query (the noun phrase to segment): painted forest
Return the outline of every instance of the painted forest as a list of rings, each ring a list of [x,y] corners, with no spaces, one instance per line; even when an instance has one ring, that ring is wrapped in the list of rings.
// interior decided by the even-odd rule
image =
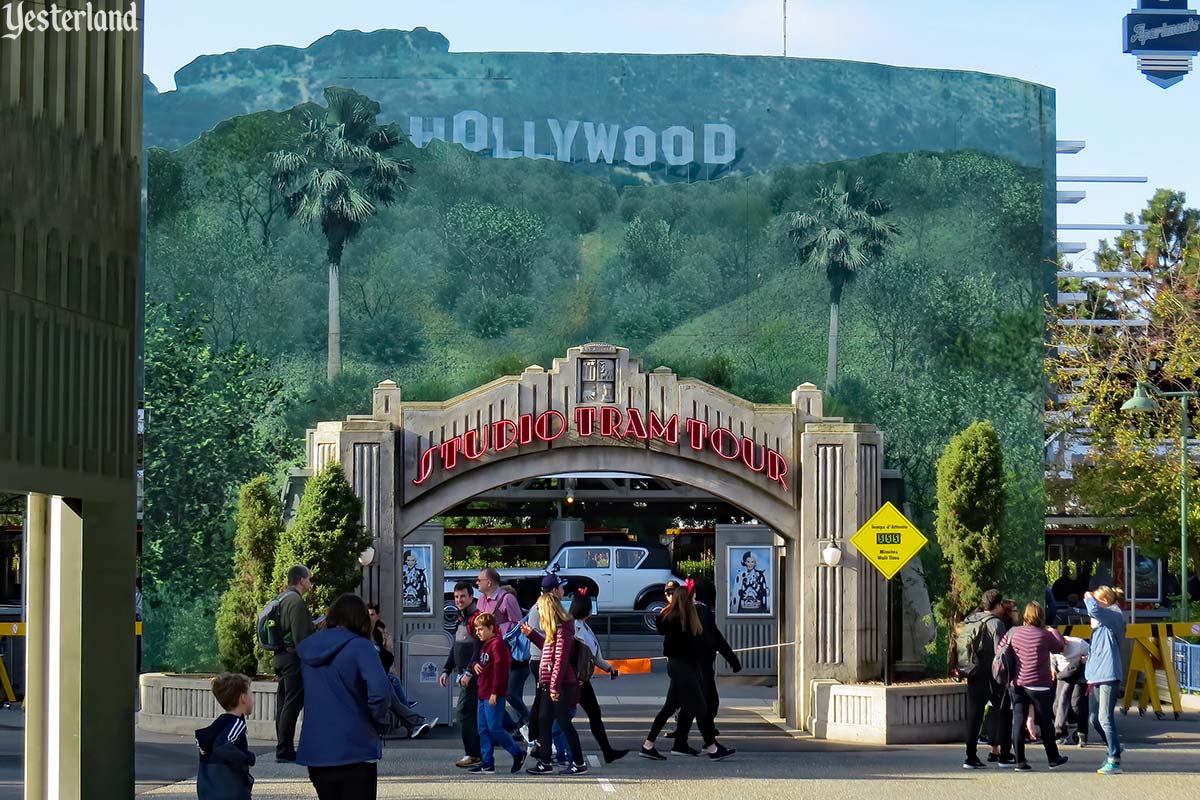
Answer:
[[[810,381],[828,390],[826,413],[878,424],[884,433],[888,466],[901,469],[919,523],[932,530],[936,460],[952,436],[977,420],[991,420],[999,433],[1009,485],[1004,544],[1014,552],[1040,554],[1044,498],[1041,484],[1043,299],[1054,266],[1045,259],[1044,173],[977,150],[888,153],[831,163],[786,165],[699,182],[658,180],[629,170],[585,174],[560,161],[496,160],[441,141],[415,148],[379,105],[360,94],[348,99],[365,117],[339,127],[337,90],[327,90],[324,102],[230,118],[179,149],[148,152],[146,399],[146,537],[142,568],[146,584],[147,668],[200,669],[216,660],[210,624],[230,570],[237,486],[261,472],[277,476],[298,462],[305,427],[367,410],[372,386],[388,377],[401,385],[406,400],[441,400],[593,340],[629,347],[650,368],[664,365],[756,402],[786,402],[795,385]],[[347,189],[341,232],[330,235],[330,191],[305,177],[315,158],[314,142],[341,158],[341,174],[371,206],[355,206]],[[330,261],[337,258],[342,358],[332,378],[328,349]],[[1040,559],[1006,561],[1008,585],[1037,586]],[[926,553],[932,594],[942,573],[938,551]],[[306,154],[305,169],[290,169],[286,154]],[[351,170],[354,153],[369,163]]]

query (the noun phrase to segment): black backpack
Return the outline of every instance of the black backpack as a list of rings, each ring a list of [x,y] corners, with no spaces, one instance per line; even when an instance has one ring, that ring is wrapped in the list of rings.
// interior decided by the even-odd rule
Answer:
[[[272,653],[286,649],[281,617],[281,600],[286,592],[284,592],[266,604],[259,614],[256,621],[256,637],[258,645],[264,650]]]
[[[955,637],[956,667],[958,673],[968,677],[976,675],[981,669],[979,656],[984,638],[985,624],[990,615],[976,613],[971,615],[957,626]]]
[[[581,685],[589,682],[594,674],[596,664],[595,655],[591,649],[583,642],[576,638],[574,642],[573,664],[578,680]]]

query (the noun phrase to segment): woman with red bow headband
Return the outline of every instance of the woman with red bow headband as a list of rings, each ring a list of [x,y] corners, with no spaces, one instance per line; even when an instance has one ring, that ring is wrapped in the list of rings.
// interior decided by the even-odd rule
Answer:
[[[653,760],[667,760],[655,747],[655,740],[668,720],[676,711],[695,719],[704,741],[704,753],[712,760],[724,760],[736,752],[718,743],[712,717],[708,714],[699,668],[699,662],[704,651],[703,638],[703,626],[692,595],[695,583],[691,579],[671,593],[668,604],[656,619],[656,628],[664,636],[663,655],[667,657],[668,673],[670,680],[666,701],[654,720],[638,755]],[[701,752],[689,748],[685,745],[673,747],[673,752],[700,757]]]

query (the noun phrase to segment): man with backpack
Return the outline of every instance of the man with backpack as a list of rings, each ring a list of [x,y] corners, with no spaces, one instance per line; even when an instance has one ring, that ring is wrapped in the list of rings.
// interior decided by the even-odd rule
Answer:
[[[304,696],[300,661],[295,648],[314,631],[311,615],[303,597],[312,587],[311,571],[303,565],[295,565],[288,570],[288,586],[273,602],[277,608],[277,623],[279,634],[273,662],[278,682],[276,726],[277,736],[276,761],[293,763],[297,757],[294,742],[296,724],[304,703]],[[264,616],[273,617],[271,606],[264,610]]]
[[[1001,694],[993,683],[991,666],[997,643],[1008,629],[1003,619],[1003,606],[1001,593],[995,589],[989,589],[982,594],[981,609],[967,616],[959,626],[955,636],[956,673],[967,680],[967,702],[964,769],[985,768],[985,764],[978,757],[979,736],[985,709],[989,701],[996,703]],[[989,735],[989,740],[995,743],[996,737]],[[994,730],[995,725],[989,725],[989,730]],[[1002,760],[1002,756],[997,758],[988,760]]]

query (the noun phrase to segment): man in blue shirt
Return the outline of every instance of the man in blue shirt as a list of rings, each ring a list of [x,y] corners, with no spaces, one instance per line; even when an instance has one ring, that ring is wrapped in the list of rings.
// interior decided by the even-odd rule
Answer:
[[[1084,602],[1093,623],[1090,652],[1085,667],[1085,677],[1090,689],[1089,717],[1093,728],[1097,731],[1107,748],[1106,762],[1096,771],[1100,774],[1118,774],[1122,771],[1120,763],[1121,748],[1115,724],[1115,707],[1117,691],[1122,675],[1120,643],[1125,637],[1125,619],[1113,588],[1101,585],[1093,592],[1085,593]]]

